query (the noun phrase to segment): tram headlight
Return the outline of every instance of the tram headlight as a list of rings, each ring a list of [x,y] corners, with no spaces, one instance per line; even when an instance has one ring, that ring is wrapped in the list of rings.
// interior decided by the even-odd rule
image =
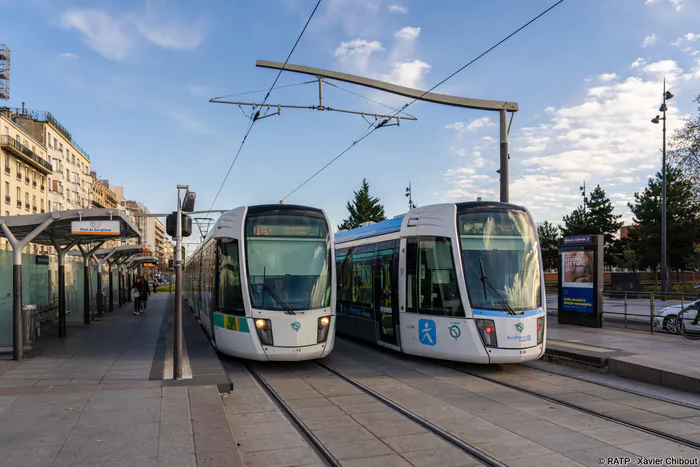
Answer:
[[[498,347],[497,337],[496,332],[495,324],[494,320],[486,319],[475,319],[476,323],[480,333],[483,343],[485,347]]]
[[[274,345],[271,324],[270,320],[264,319],[256,319],[255,324],[257,333],[260,340],[263,345]]]
[[[327,338],[330,325],[330,317],[325,316],[318,319],[317,343],[325,342]]]
[[[545,317],[543,316],[537,318],[537,345],[542,344],[544,336],[545,326]]]

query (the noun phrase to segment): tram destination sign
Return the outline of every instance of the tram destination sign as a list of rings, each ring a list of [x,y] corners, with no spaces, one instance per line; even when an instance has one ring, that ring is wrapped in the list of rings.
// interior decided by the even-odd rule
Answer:
[[[73,235],[107,235],[111,236],[120,234],[120,221],[96,220],[91,220],[87,221],[75,221],[71,222],[71,231]]]

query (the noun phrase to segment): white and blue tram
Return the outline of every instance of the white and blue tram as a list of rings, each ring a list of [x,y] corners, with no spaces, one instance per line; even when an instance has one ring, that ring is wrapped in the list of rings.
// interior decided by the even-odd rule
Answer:
[[[301,360],[321,358],[331,352],[334,342],[336,289],[333,239],[328,218],[322,210],[308,207],[281,204],[241,207],[224,213],[201,245],[186,262],[184,288],[189,305],[217,349],[223,353],[252,360]]]
[[[338,272],[337,332],[409,354],[463,362],[488,363],[522,362],[537,359],[544,355],[546,302],[541,256],[536,229],[529,213],[525,208],[506,203],[477,201],[453,204],[437,204],[414,209],[401,216],[336,234],[336,268]]]

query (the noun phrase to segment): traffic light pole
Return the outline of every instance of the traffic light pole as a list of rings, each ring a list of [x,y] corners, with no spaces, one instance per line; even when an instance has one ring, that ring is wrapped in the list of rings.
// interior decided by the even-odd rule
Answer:
[[[176,233],[175,268],[175,305],[174,328],[174,379],[178,380],[182,378],[182,283],[181,279],[183,258],[181,249],[182,239],[182,220],[181,197],[180,190],[189,188],[185,186],[177,185],[178,196],[177,200]]]

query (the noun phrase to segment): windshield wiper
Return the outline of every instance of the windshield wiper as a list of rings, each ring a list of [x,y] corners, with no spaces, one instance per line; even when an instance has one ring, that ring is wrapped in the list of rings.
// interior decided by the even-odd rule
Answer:
[[[261,285],[266,292],[284,309],[284,314],[294,315],[296,314],[290,307],[273,292],[269,286],[263,282]],[[248,275],[249,284],[253,287],[252,280]],[[264,298],[264,292],[263,294],[263,300]]]
[[[487,295],[486,293],[487,289],[495,298],[497,303],[503,307],[507,313],[513,315],[518,315],[515,311],[509,304],[507,301],[500,293],[490,280],[485,274],[482,260],[479,257],[479,261],[481,270],[481,281],[483,285],[485,299],[487,299]]]

